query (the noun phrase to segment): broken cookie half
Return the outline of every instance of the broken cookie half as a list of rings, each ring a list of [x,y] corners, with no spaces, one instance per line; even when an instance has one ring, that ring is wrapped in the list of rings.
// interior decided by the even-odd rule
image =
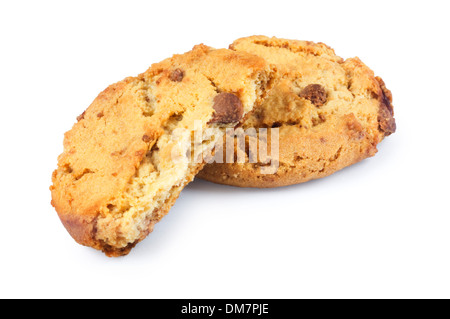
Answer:
[[[377,146],[383,139],[396,131],[392,95],[381,78],[375,76],[373,71],[358,58],[343,59],[335,54],[334,50],[322,43],[274,38],[262,36],[254,36],[236,40],[230,47],[232,50],[254,54],[277,66],[283,77],[260,107],[247,117],[241,126],[246,143],[239,143],[240,135],[232,136],[223,148],[231,144],[231,161],[215,162],[209,164],[199,173],[199,177],[215,183],[244,187],[269,188],[301,183],[328,176],[346,167],[373,156],[377,153]],[[278,147],[272,147],[277,151],[267,156],[267,152],[253,156],[252,146],[267,145],[278,141]],[[242,162],[232,160],[240,154],[244,154]],[[267,131],[275,133],[276,138],[268,137]],[[274,170],[266,170],[270,166]]]
[[[203,166],[206,158],[211,155],[215,144],[220,141],[226,128],[236,126],[255,105],[260,105],[278,77],[276,70],[263,59],[251,54],[224,49],[218,50],[199,44],[190,52],[170,58],[152,66],[148,71],[136,77],[130,77],[109,87],[98,96],[70,131],[65,134],[63,154],[59,156],[57,169],[53,174],[52,203],[67,230],[78,243],[103,251],[109,256],[119,256],[128,254],[132,248],[152,231],[155,224],[166,215],[185,185],[189,183]]]

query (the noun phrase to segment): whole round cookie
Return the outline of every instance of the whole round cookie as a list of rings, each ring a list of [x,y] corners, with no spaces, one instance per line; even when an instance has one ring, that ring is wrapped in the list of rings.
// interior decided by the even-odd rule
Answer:
[[[58,158],[58,168],[53,174],[52,203],[67,230],[78,243],[103,251],[109,256],[125,255],[151,232],[154,226],[169,210],[185,185],[191,181],[204,164],[204,158],[211,156],[214,146],[222,137],[224,128],[235,126],[255,105],[260,104],[277,77],[276,70],[262,58],[243,52],[237,52],[226,49],[216,50],[200,44],[190,52],[170,58],[152,66],[148,71],[136,77],[130,77],[109,87],[99,95],[86,111],[78,117],[78,121],[70,131],[65,134],[63,154]]]
[[[359,58],[342,59],[329,47],[321,43],[254,36],[237,40],[229,48],[233,50],[255,54],[276,65],[281,74],[285,74],[284,78],[271,92],[265,102],[246,118],[242,126],[243,130],[266,128],[278,128],[278,146],[279,152],[276,157],[272,156],[271,161],[277,161],[276,170],[268,174],[263,168],[267,166],[267,158],[251,161],[248,143],[234,143],[234,152],[244,154],[245,161],[208,164],[199,174],[200,178],[217,183],[236,186],[266,188],[283,186],[300,183],[327,176],[343,168],[375,155],[377,151],[377,145],[387,136],[395,132],[396,126],[393,115],[392,96],[381,78],[377,77]],[[262,135],[257,131],[258,144],[267,144],[267,134]]]

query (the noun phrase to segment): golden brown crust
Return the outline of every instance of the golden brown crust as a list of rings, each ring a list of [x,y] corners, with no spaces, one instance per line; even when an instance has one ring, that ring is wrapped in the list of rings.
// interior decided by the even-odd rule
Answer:
[[[262,106],[256,109],[242,124],[242,128],[267,128],[276,127],[280,129],[280,166],[275,174],[269,175],[261,173],[261,164],[248,163],[248,155],[245,163],[209,164],[199,173],[199,177],[213,182],[235,186],[267,188],[296,184],[327,176],[343,168],[376,154],[377,150],[376,146],[386,136],[395,132],[395,121],[393,117],[392,95],[380,78],[374,76],[373,72],[357,58],[344,60],[336,55],[332,49],[325,45],[311,42],[254,36],[237,40],[229,47],[234,50],[252,53],[263,57],[270,63],[276,64],[278,68],[285,76]]]
[[[311,180],[328,176],[335,172],[375,154],[377,150],[368,136],[364,133],[352,113],[346,117],[338,119],[331,119],[334,134],[325,134],[318,130],[306,130],[294,125],[280,127],[280,166],[275,174],[262,174],[260,170],[262,164],[243,163],[206,165],[204,169],[197,176],[215,183],[243,187],[274,188],[306,182]]]
[[[272,86],[275,79],[275,71],[264,59],[244,52],[234,52],[226,49],[216,50],[199,44],[190,52],[170,58],[154,65],[144,73],[136,77],[131,77],[112,85],[102,92],[82,115],[70,131],[65,134],[64,151],[58,158],[58,169],[53,173],[52,203],[67,230],[78,243],[104,251],[109,256],[125,255],[153,229],[154,224],[167,213],[183,187],[193,179],[195,173],[202,167],[203,163],[174,164],[170,152],[181,143],[172,134],[176,128],[193,130],[195,121],[200,121],[204,130],[214,113],[213,104],[214,98],[221,92],[233,92],[242,101],[246,114],[257,103],[261,103],[266,93],[261,86]],[[260,85],[255,86],[256,81],[261,81]]]

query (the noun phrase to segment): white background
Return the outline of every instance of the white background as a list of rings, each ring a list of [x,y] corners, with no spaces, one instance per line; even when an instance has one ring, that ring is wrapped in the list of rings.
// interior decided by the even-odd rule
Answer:
[[[450,104],[449,9],[447,1],[228,1],[0,1],[1,180],[0,259],[0,297],[80,298],[450,298],[450,291],[449,138]],[[216,47],[226,47],[237,38],[256,34],[322,42],[332,46],[344,58],[358,56],[382,78],[393,92],[398,131],[382,143],[376,156],[327,178],[301,185],[269,190],[240,189],[196,181],[185,189],[173,208],[151,235],[125,258],[111,259],[96,251],[76,244],[64,229],[50,203],[51,174],[62,151],[63,133],[71,128],[75,120],[102,90],[112,83],[144,71],[153,63],[177,53],[184,53],[200,42]]]

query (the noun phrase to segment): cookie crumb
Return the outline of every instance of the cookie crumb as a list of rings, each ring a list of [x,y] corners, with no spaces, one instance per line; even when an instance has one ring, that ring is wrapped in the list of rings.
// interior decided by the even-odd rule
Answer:
[[[86,111],[85,110],[82,114],[77,117],[77,120],[78,122],[84,119]]]

